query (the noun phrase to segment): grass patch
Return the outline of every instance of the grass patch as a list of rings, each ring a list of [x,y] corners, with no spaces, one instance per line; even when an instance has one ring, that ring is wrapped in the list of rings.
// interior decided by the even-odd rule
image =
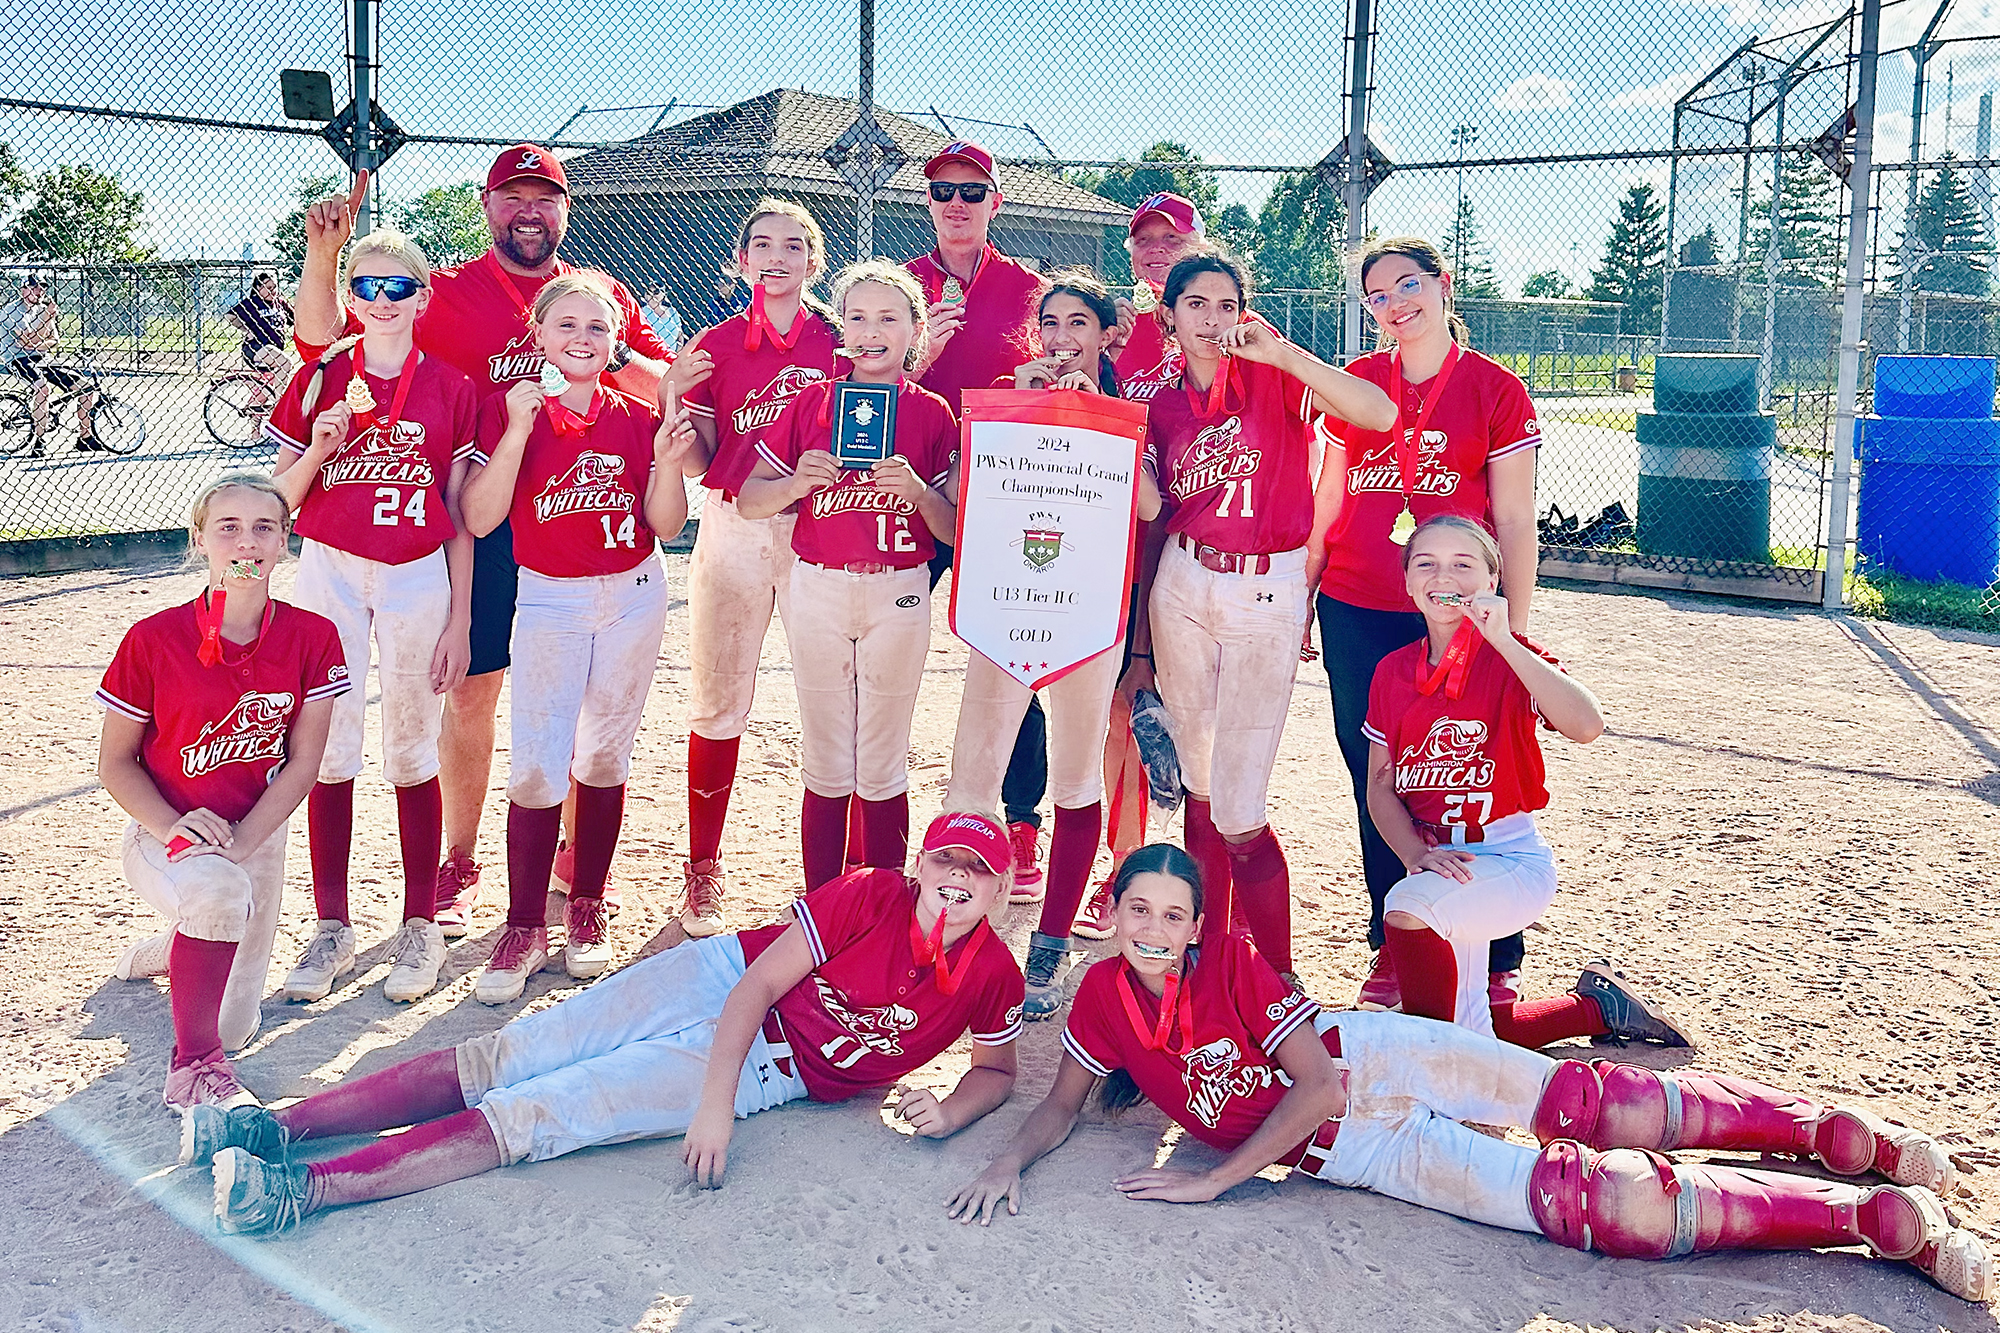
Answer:
[[[1861,559],[1848,582],[1847,592],[1851,610],[1857,616],[1900,623],[1928,625],[2000,633],[2000,583],[1985,589],[1947,581],[1930,582],[1904,578]]]

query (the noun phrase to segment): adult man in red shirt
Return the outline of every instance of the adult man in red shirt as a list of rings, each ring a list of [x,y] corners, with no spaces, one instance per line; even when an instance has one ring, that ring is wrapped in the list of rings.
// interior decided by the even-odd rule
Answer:
[[[566,175],[555,155],[532,144],[518,144],[497,155],[480,196],[493,243],[492,250],[465,264],[433,270],[433,298],[416,326],[416,344],[470,376],[481,398],[538,375],[544,362],[529,332],[528,311],[545,281],[569,269],[558,257],[569,211]],[[448,936],[466,935],[481,867],[471,858],[490,777],[497,703],[508,663],[516,580],[511,531],[505,523],[475,544],[471,662],[465,681],[448,696],[440,747],[446,853],[438,875],[438,922]],[[349,196],[327,199],[309,209],[304,219],[307,247],[296,302],[295,338],[302,360],[315,360],[332,341],[359,328],[345,321],[337,291],[339,260],[367,186],[365,175]],[[647,402],[656,399],[673,356],[642,318],[635,298],[614,280],[614,290],[624,316],[623,340],[613,355],[613,383]]]

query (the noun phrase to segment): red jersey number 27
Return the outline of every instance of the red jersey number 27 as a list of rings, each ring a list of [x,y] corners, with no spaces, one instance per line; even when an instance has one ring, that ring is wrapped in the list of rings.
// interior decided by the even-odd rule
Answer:
[[[406,516],[418,527],[426,527],[425,490],[421,488],[414,489],[405,503],[401,491],[395,487],[376,487],[372,521],[375,526],[395,526]]]

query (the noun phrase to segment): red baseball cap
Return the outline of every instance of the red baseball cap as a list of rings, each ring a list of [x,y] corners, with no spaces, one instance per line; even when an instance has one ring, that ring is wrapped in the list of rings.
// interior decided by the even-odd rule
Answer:
[[[927,178],[934,178],[942,167],[953,162],[963,163],[981,172],[997,184],[994,159],[987,149],[971,141],[955,140],[945,146],[925,164],[924,173]]]
[[[1197,237],[1205,236],[1204,224],[1196,207],[1191,201],[1177,194],[1162,192],[1150,196],[1141,202],[1135,210],[1127,234],[1136,235],[1142,223],[1150,216],[1159,216],[1168,220],[1176,232]]]
[[[533,144],[521,143],[506,149],[494,161],[487,176],[486,190],[496,189],[514,180],[526,177],[544,180],[568,194],[567,179],[561,162],[549,151]]]
[[[1006,874],[1012,865],[1012,850],[1006,827],[990,816],[977,813],[960,811],[942,813],[928,826],[921,848],[926,853],[952,848],[968,850],[980,859],[993,874]]]

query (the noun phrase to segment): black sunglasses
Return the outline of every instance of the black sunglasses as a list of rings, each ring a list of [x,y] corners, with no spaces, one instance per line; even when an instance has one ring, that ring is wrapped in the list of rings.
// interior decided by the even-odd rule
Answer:
[[[983,182],[954,182],[933,180],[929,185],[929,193],[932,200],[941,203],[950,202],[955,194],[969,204],[977,204],[983,202],[992,186]]]
[[[424,284],[413,277],[400,275],[358,275],[350,279],[350,290],[363,301],[373,301],[380,295],[385,295],[392,301],[398,302],[408,299],[424,288]]]

